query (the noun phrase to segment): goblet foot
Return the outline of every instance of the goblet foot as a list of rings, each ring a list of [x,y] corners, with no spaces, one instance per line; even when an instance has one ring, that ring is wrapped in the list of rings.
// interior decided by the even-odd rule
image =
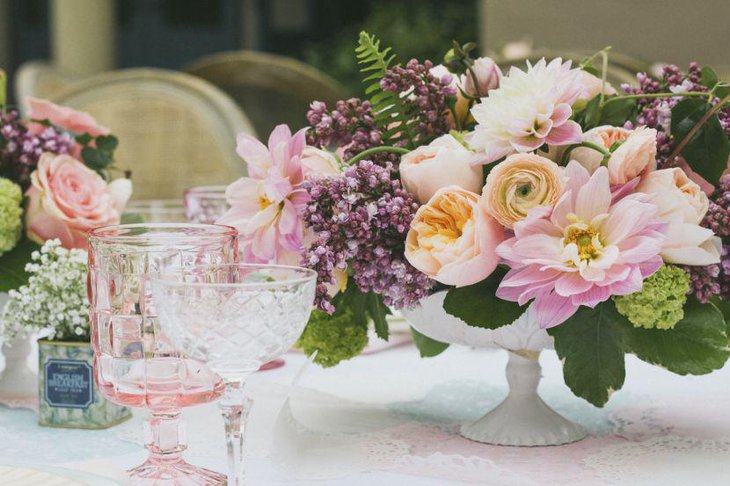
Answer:
[[[262,365],[259,369],[259,371],[266,371],[270,370],[277,369],[285,365],[285,360],[281,358],[279,358],[268,362]]]
[[[132,485],[137,486],[214,486],[227,484],[227,476],[217,472],[194,466],[184,461],[180,456],[173,458],[156,458],[152,456],[141,465],[127,471]]]
[[[587,434],[583,427],[570,421],[550,408],[538,395],[537,388],[541,374],[541,369],[537,357],[529,358],[510,352],[507,368],[507,377],[510,388],[507,398],[491,411],[475,422],[461,426],[461,435],[471,440],[495,445],[518,446],[537,446],[558,445],[574,442],[585,438]]]

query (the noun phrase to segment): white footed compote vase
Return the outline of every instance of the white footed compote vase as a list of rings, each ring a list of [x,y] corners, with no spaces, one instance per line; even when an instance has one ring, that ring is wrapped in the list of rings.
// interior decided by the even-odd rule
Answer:
[[[437,341],[479,348],[502,348],[510,352],[506,370],[509,392],[504,401],[477,421],[461,426],[461,435],[474,441],[496,445],[517,446],[541,446],[567,444],[585,438],[586,432],[583,427],[570,421],[550,408],[540,397],[537,390],[541,376],[541,369],[538,359],[542,349],[553,349],[552,338],[534,321],[530,308],[512,324],[493,330],[470,326],[460,319],[449,314],[442,308],[447,291],[441,291],[421,300],[417,307],[402,311],[413,327],[419,332]]]
[[[28,358],[31,352],[31,336],[27,333],[20,333],[12,338],[3,340],[0,350],[3,356],[5,365],[0,370],[0,403],[18,400],[25,400],[37,396],[37,376],[28,365]],[[8,294],[3,291],[0,295],[0,312],[8,299]]]
[[[228,452],[229,471],[228,484],[238,486],[244,484],[244,446],[246,421],[251,404],[244,393],[244,381],[263,364],[281,356],[293,346],[305,328],[313,306],[316,281],[316,272],[304,268],[272,265],[217,265],[206,264],[192,267],[183,271],[164,272],[153,281],[153,299],[158,310],[162,330],[173,342],[175,346],[191,358],[207,364],[225,382],[225,392],[219,404],[224,420]]]

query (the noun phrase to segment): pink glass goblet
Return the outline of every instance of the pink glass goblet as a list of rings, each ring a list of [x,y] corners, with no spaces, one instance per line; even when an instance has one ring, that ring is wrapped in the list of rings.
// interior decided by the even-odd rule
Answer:
[[[211,185],[209,186],[196,186],[186,190],[183,197],[184,201],[185,213],[188,221],[194,223],[201,223],[214,224],[230,207],[227,201],[225,193],[227,186],[223,185]]]
[[[160,223],[183,223],[188,222],[183,201],[179,199],[150,199],[148,200],[139,200],[131,201],[126,207],[121,218],[123,224]]]
[[[187,189],[184,194],[184,203],[185,213],[188,221],[192,223],[202,223],[213,224],[228,211],[230,207],[226,198],[226,192],[227,186],[223,185],[210,185],[206,186],[197,186]],[[259,371],[265,371],[279,368],[285,365],[285,360],[282,358],[278,358],[262,365]]]
[[[316,284],[316,273],[310,269],[272,265],[206,265],[195,266],[181,271],[163,271],[153,279],[152,288],[154,303],[159,312],[159,325],[176,347],[192,358],[204,363],[225,381],[225,393],[219,404],[224,420],[228,450],[229,468],[228,484],[239,486],[244,482],[243,453],[246,420],[250,405],[243,388],[245,380],[263,364],[280,356],[291,348],[304,330],[312,309]]]
[[[233,227],[180,223],[136,224],[112,226],[92,230],[89,234],[89,265],[88,284],[95,378],[102,395],[114,402],[122,405],[148,408],[152,414],[145,424],[145,446],[149,452],[148,459],[141,465],[128,471],[134,485],[210,485],[225,484],[225,475],[190,465],[182,459],[182,452],[186,449],[184,424],[180,417],[182,408],[219,399],[224,390],[223,380],[203,363],[180,352],[160,329],[156,310],[152,302],[150,279],[160,271],[179,270],[201,264],[228,264],[237,260],[237,233]]]

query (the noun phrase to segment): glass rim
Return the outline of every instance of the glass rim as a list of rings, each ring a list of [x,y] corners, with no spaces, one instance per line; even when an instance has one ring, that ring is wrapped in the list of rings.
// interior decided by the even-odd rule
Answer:
[[[169,272],[164,272],[154,275],[151,279],[153,285],[158,283],[170,287],[180,287],[185,286],[199,288],[228,288],[251,289],[272,288],[302,284],[311,281],[316,282],[318,274],[314,270],[304,267],[290,265],[268,264],[240,263],[222,263],[220,264],[203,264],[193,265],[184,269],[179,269]],[[174,275],[186,274],[191,270],[198,268],[213,268],[227,267],[246,268],[252,269],[256,268],[274,270],[284,270],[293,271],[304,275],[271,282],[245,282],[227,283],[223,282],[219,283],[203,282],[186,282],[170,278],[166,278],[165,275],[176,274]]]
[[[87,232],[87,236],[90,243],[98,241],[108,241],[129,243],[149,241],[148,233],[140,233],[125,234],[124,231],[140,229],[160,230],[162,231],[154,236],[158,239],[180,239],[189,238],[196,241],[201,239],[224,237],[229,236],[234,238],[238,237],[238,231],[232,226],[217,224],[191,223],[183,222],[173,223],[140,223],[120,224],[104,226],[92,229]],[[188,235],[170,231],[176,229],[182,231],[192,229],[205,230],[209,231],[208,233]]]
[[[184,192],[184,196],[193,195],[205,196],[205,197],[213,199],[226,199],[226,193],[227,185],[205,185],[201,186],[194,186],[187,188]]]

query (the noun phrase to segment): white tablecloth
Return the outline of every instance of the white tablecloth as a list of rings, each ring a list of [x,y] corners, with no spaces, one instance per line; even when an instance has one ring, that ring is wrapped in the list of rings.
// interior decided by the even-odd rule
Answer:
[[[578,443],[559,447],[517,448],[488,446],[463,439],[457,433],[460,422],[476,419],[506,395],[505,351],[477,351],[454,346],[436,358],[420,359],[412,346],[406,346],[360,357],[330,369],[308,366],[296,388],[290,384],[306,360],[301,354],[288,354],[286,367],[254,375],[247,387],[255,401],[248,432],[247,468],[250,484],[415,485],[476,484],[503,485],[603,485],[610,484],[665,485],[730,484],[730,421],[727,410],[730,403],[730,367],[704,377],[680,377],[628,357],[626,385],[600,410],[573,396],[562,382],[560,363],[552,351],[541,355],[544,377],[540,389],[542,397],[559,412],[587,427],[592,436]],[[34,412],[0,407],[0,463],[56,465],[100,473],[110,477],[124,478],[123,469],[139,464],[146,454],[141,447],[141,410],[128,423],[103,431],[38,428]],[[214,404],[187,409],[189,448],[186,456],[193,464],[225,471],[225,452],[221,420]]]

